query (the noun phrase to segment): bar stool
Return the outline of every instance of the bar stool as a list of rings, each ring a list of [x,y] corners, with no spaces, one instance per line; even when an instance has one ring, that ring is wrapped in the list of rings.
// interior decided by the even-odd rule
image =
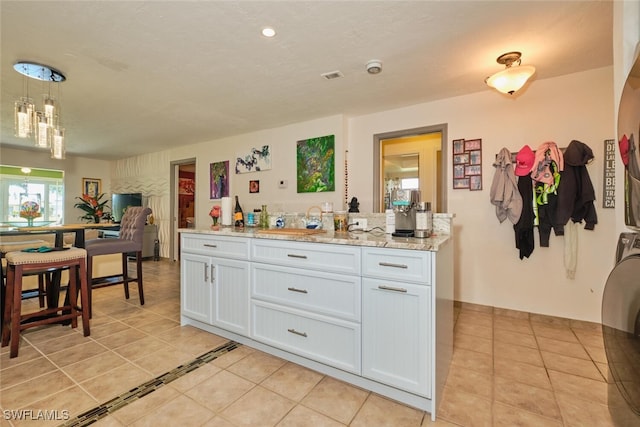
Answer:
[[[20,331],[37,326],[71,320],[72,329],[77,327],[77,318],[82,316],[83,332],[85,337],[90,335],[88,293],[86,270],[86,250],[79,248],[69,248],[67,249],[41,253],[35,252],[8,252],[5,256],[7,263],[6,294],[2,328],[2,347],[6,346],[10,343],[10,358],[16,357],[18,354]],[[23,315],[21,311],[22,291],[22,279],[24,275],[34,271],[40,271],[45,270],[52,271],[69,268],[68,304],[56,307],[51,307]],[[81,307],[77,306],[78,290],[81,297]],[[78,278],[80,283],[78,287]]]

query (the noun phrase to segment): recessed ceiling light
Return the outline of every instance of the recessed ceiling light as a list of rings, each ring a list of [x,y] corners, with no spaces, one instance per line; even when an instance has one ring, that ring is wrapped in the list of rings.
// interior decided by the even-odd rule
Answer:
[[[266,27],[262,29],[262,35],[269,38],[274,37],[276,34],[275,30],[273,28],[269,27]]]

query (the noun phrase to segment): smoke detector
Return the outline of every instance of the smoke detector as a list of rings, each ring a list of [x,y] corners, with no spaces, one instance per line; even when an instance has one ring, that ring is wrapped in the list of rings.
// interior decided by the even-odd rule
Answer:
[[[370,60],[366,65],[366,69],[369,74],[377,74],[381,72],[382,70],[382,62],[379,60]]]

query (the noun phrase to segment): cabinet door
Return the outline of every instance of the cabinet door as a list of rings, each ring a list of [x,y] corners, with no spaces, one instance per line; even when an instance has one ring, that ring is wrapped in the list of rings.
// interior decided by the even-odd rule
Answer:
[[[213,300],[213,324],[218,327],[244,335],[248,337],[249,313],[249,263],[246,261],[240,261],[217,258],[212,258],[212,262],[211,275],[214,293]]]
[[[430,331],[431,327],[430,286],[410,284],[377,279],[363,278],[363,314],[362,323],[363,345],[362,370],[365,377],[430,398],[431,394],[431,373],[432,355]]]
[[[212,320],[212,294],[210,258],[204,256],[191,254],[183,252],[181,258],[181,314],[190,318],[210,324]]]

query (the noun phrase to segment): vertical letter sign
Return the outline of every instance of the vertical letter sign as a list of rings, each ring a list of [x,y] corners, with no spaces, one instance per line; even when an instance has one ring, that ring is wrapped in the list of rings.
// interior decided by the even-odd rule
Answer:
[[[615,208],[615,141],[613,139],[604,141],[604,169],[603,180],[604,178],[603,187],[603,208]]]

